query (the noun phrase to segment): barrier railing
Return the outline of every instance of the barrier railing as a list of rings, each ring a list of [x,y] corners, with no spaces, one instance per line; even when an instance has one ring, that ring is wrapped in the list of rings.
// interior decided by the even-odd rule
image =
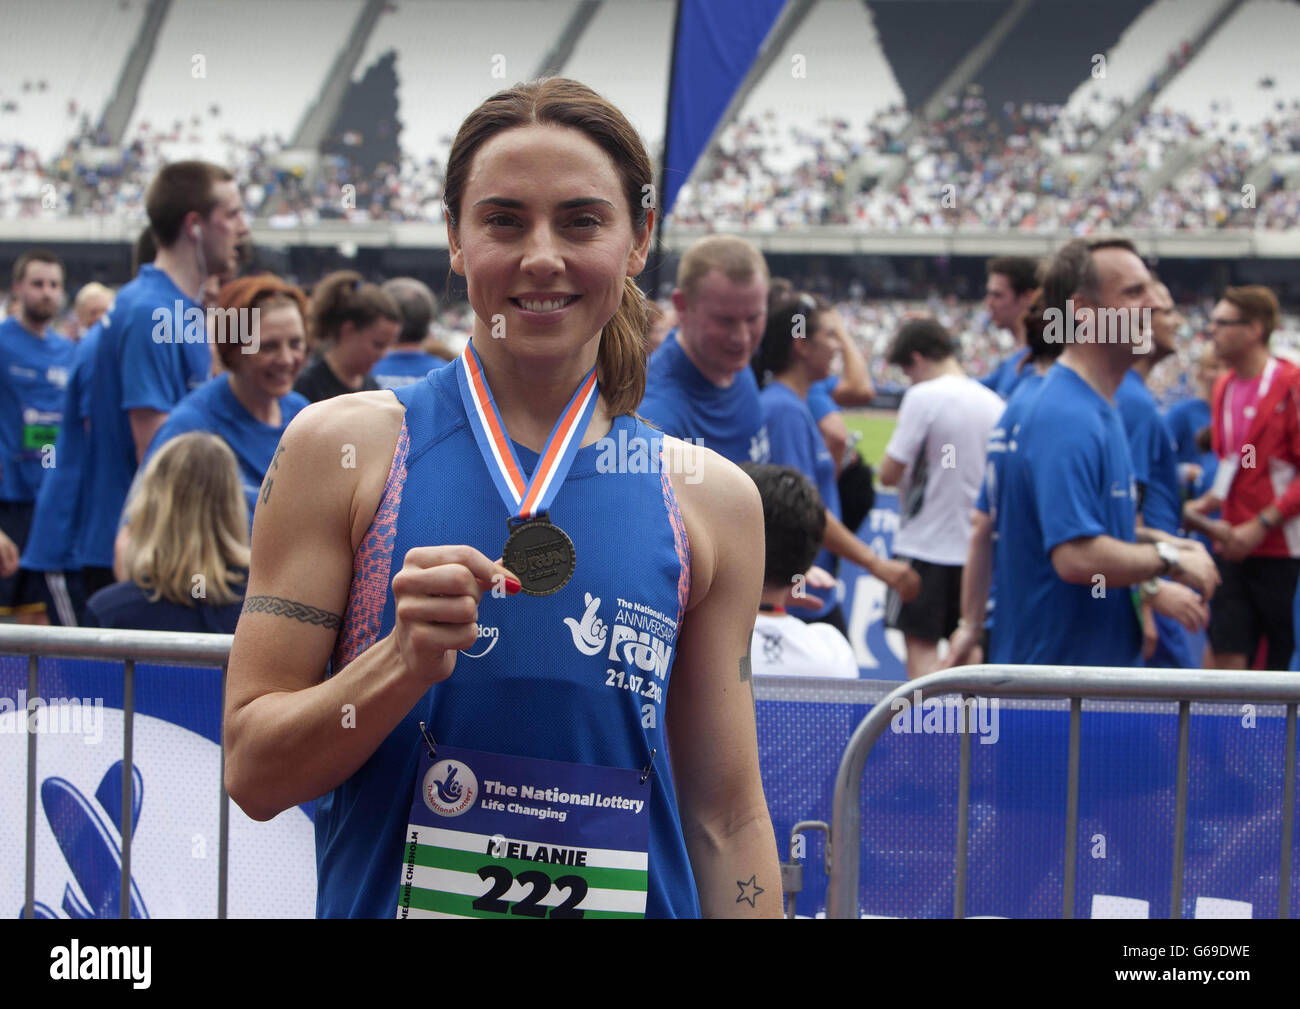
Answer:
[[[131,860],[134,804],[133,721],[135,710],[135,664],[140,661],[222,669],[223,679],[233,637],[225,635],[0,625],[0,655],[19,655],[28,657],[27,697],[40,697],[39,662],[41,658],[94,659],[123,662],[123,765],[120,827],[121,837],[121,868],[120,917],[129,918],[131,901]],[[23,917],[35,918],[36,825],[38,733],[27,732],[25,899]],[[218,896],[217,917],[226,918],[228,881],[229,799],[224,787],[224,752],[219,782]]]
[[[1286,705],[1281,854],[1279,881],[1279,917],[1289,918],[1297,751],[1296,721],[1300,695],[1300,677],[1277,672],[1162,670],[1123,668],[982,665],[937,673],[901,684],[877,703],[856,728],[841,759],[834,790],[827,917],[858,918],[861,829],[861,793],[864,768],[869,752],[895,716],[895,701],[912,702],[957,693],[964,697],[1069,699],[1069,722],[1063,918],[1074,917],[1075,843],[1078,823],[1080,732],[1083,700],[1178,701],[1176,785],[1171,917],[1181,917],[1188,795],[1190,705],[1194,702],[1248,702]],[[958,807],[953,918],[965,918],[971,757],[971,731],[963,730],[960,735]],[[969,717],[969,707],[961,705],[962,718]]]

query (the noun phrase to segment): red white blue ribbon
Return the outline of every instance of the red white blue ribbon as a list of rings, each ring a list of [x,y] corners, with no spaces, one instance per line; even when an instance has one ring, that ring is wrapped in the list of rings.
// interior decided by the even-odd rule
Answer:
[[[598,392],[595,367],[586,375],[561,415],[543,449],[531,478],[525,476],[484,375],[481,364],[471,341],[456,362],[458,384],[468,420],[486,465],[509,512],[521,519],[532,519],[549,508],[570,469],[595,408]]]

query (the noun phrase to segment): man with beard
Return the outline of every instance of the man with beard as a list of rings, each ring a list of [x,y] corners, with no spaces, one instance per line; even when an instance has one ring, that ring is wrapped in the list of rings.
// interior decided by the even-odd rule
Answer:
[[[23,623],[43,623],[46,606],[40,580],[19,569],[19,556],[29,534],[36,497],[46,471],[54,465],[53,447],[62,418],[63,392],[76,345],[58,334],[49,326],[62,307],[64,275],[62,260],[48,250],[30,250],[19,257],[13,269],[12,315],[0,325],[0,614],[17,616]]]

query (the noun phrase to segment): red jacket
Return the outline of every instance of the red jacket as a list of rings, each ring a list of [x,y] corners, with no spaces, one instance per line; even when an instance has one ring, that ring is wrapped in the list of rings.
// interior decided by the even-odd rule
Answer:
[[[1300,369],[1286,360],[1271,357],[1261,380],[1261,396],[1244,442],[1238,468],[1222,506],[1222,518],[1234,526],[1249,521],[1271,504],[1282,513],[1283,523],[1269,532],[1251,556],[1300,557]],[[1214,452],[1222,460],[1226,450],[1223,431],[1226,387],[1237,373],[1230,371],[1218,377],[1212,397],[1212,439]]]

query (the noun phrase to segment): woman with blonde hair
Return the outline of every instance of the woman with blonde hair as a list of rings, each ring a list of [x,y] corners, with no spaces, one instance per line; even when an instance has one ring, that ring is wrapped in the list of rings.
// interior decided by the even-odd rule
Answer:
[[[125,524],[118,540],[117,570],[124,579],[93,594],[87,604],[86,626],[125,629],[233,633],[239,616],[249,561],[247,510],[234,454],[218,436],[194,431],[169,441],[147,463],[125,510]]]
[[[646,301],[634,279],[645,266],[653,228],[653,169],[640,138],[619,110],[581,83],[552,77],[488,97],[461,125],[449,154],[444,190],[452,270],[465,278],[474,315],[472,339],[457,361],[402,389],[342,397],[309,407],[290,424],[255,519],[250,589],[231,654],[225,709],[226,783],[231,797],[255,820],[315,798],[320,917],[781,917],[778,856],[759,771],[749,644],[763,583],[763,512],[756,486],[741,470],[707,449],[676,467],[690,449],[635,417],[645,386]],[[352,468],[339,466],[343,444],[354,446]]]

